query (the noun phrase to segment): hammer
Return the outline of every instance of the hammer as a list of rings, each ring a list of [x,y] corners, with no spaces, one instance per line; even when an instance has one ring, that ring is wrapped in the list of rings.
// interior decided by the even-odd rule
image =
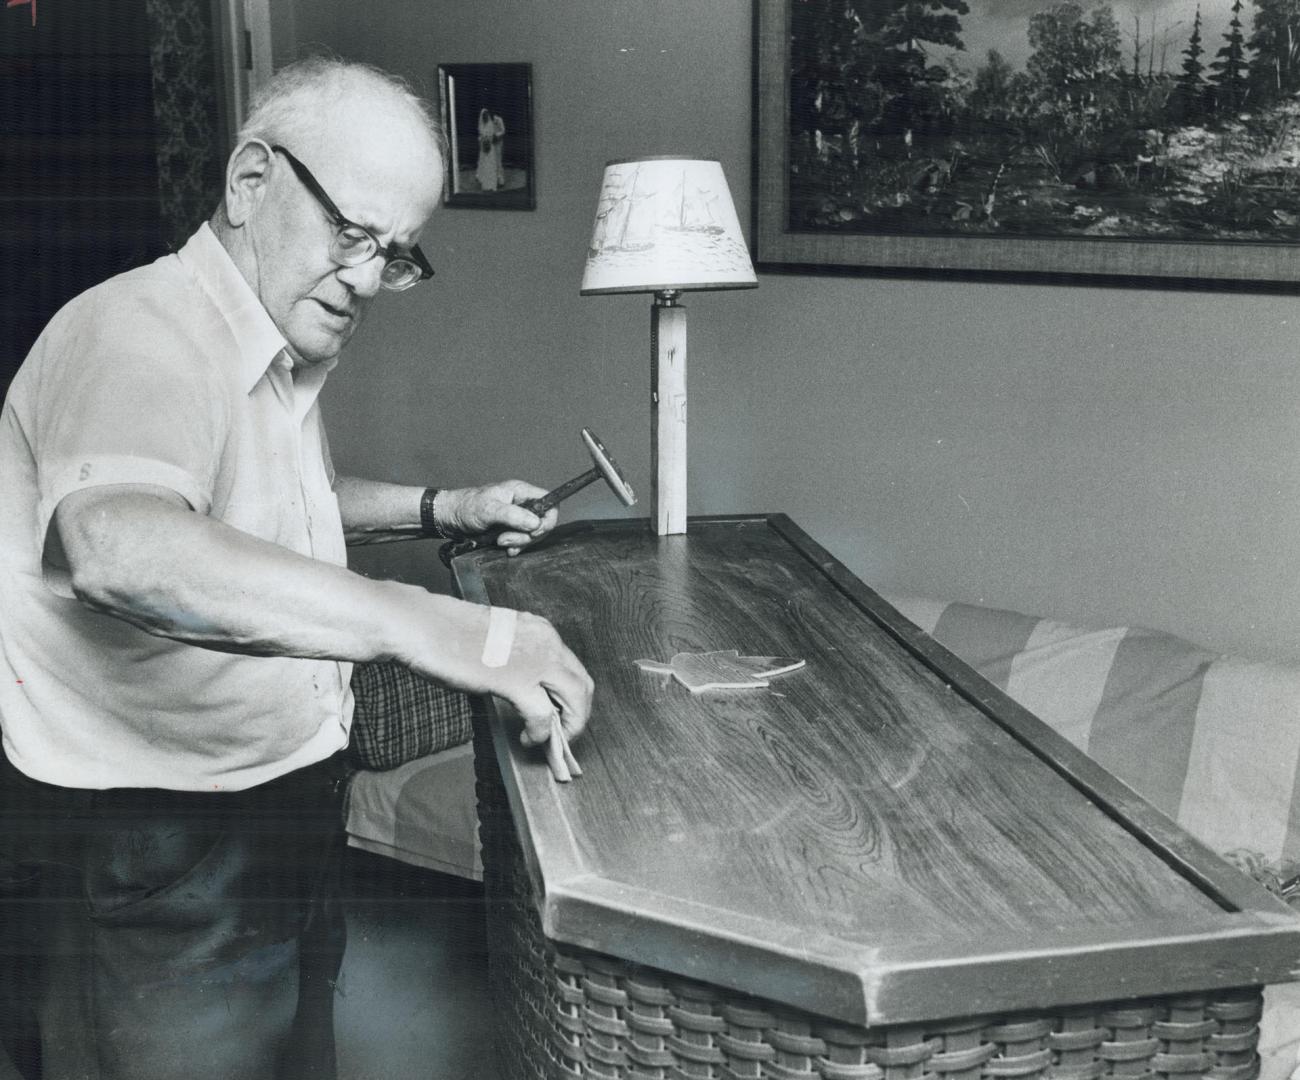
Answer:
[[[539,517],[565,499],[599,479],[603,478],[623,504],[630,507],[635,504],[636,498],[622,471],[596,435],[586,428],[582,428],[581,437],[594,463],[592,468],[553,489],[546,494],[521,505]],[[481,536],[446,542],[440,549],[440,558],[447,567],[455,557],[485,546],[493,546],[501,530]]]

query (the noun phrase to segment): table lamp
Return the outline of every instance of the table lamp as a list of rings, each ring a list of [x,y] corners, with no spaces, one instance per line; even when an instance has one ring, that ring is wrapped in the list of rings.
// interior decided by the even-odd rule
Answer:
[[[635,292],[654,293],[651,311],[652,455],[655,514],[653,524],[657,536],[686,532],[687,472],[686,309],[678,302],[682,291],[757,287],[757,281],[720,162],[667,156],[611,161],[606,165],[580,291],[582,295]]]

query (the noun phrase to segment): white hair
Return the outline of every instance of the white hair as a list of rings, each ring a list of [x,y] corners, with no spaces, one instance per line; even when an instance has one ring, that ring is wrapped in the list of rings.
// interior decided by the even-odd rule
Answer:
[[[329,115],[330,105],[349,97],[359,88],[377,91],[409,109],[423,126],[445,166],[448,155],[447,137],[431,105],[403,79],[373,65],[327,56],[311,56],[280,68],[252,98],[247,116],[236,137],[236,146],[252,139],[260,139],[269,143],[301,141],[320,125],[322,115]]]

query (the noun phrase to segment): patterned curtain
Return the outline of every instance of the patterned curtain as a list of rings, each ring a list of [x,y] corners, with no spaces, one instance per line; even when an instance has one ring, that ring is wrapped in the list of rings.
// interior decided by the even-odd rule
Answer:
[[[144,0],[150,27],[151,68],[156,124],[162,238],[169,251],[178,249],[201,223],[209,218],[220,197],[224,165],[219,122],[219,70],[210,0]]]

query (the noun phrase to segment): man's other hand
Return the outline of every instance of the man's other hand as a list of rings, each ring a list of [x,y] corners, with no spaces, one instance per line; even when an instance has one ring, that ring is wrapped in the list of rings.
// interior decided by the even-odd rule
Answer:
[[[558,711],[564,736],[571,741],[581,735],[588,721],[594,689],[593,680],[582,663],[563,642],[547,619],[520,611],[510,661],[502,671],[496,692],[511,701],[524,721],[519,740],[526,746],[542,745],[550,738],[553,719]]]

